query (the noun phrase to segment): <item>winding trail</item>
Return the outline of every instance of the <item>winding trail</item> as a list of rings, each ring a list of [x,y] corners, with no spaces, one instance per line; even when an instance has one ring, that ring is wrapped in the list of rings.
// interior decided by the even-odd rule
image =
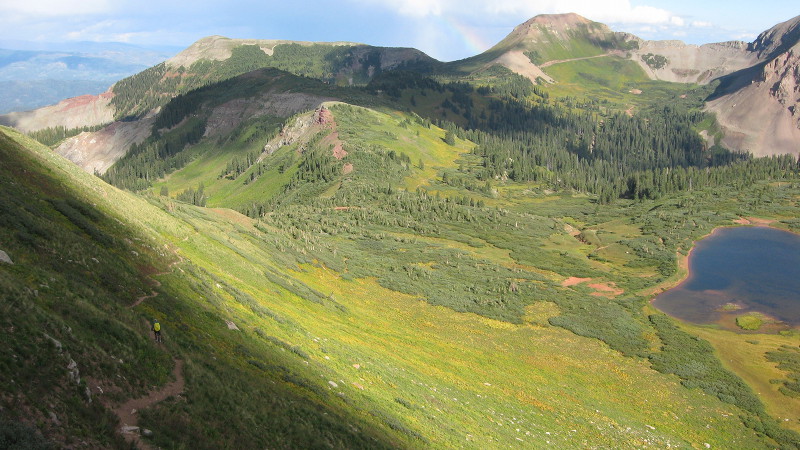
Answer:
[[[168,264],[168,270],[163,272],[156,273],[150,276],[150,278],[153,282],[153,286],[156,288],[161,287],[161,282],[154,278],[156,276],[165,275],[173,272],[176,264],[183,261],[183,258],[181,257],[173,250],[173,254],[175,252],[178,259]],[[152,290],[150,294],[138,297],[135,302],[130,305],[129,308],[133,308],[141,304],[145,300],[156,297],[159,293],[154,290]]]
[[[576,61],[583,60],[598,58],[612,55],[612,52],[608,52],[603,54],[590,56],[559,60],[554,60],[548,61],[538,66],[541,68],[545,68],[557,64]]]
[[[147,443],[140,440],[140,429],[138,423],[138,411],[152,406],[172,396],[175,396],[183,392],[185,385],[185,380],[183,374],[183,360],[174,359],[175,365],[173,372],[175,380],[156,391],[152,391],[145,396],[137,399],[132,399],[114,409],[114,413],[118,416],[122,425],[119,431],[124,437],[128,443],[132,444],[141,449],[146,450],[154,448]]]
[[[121,425],[119,431],[131,446],[144,450],[149,450],[154,448],[148,443],[140,440],[141,430],[138,424],[138,411],[148,408],[172,396],[176,396],[184,391],[185,383],[183,372],[184,360],[173,359],[175,365],[172,373],[175,380],[156,390],[151,391],[143,397],[129,400],[113,410],[114,414],[119,418]],[[172,273],[176,264],[183,261],[182,257],[178,255],[176,251],[172,250],[178,259],[168,264],[167,271],[156,273],[150,276],[155,288],[161,287],[162,283],[153,277]],[[128,308],[134,308],[146,300],[160,295],[156,290],[152,290],[150,294],[140,296]]]

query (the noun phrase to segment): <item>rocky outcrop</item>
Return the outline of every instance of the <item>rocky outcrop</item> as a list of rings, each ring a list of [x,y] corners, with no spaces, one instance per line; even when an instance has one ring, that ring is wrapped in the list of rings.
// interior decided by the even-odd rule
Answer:
[[[316,108],[323,102],[337,100],[333,98],[302,93],[280,92],[270,92],[251,98],[241,98],[231,100],[214,108],[207,121],[205,136],[215,136],[229,132],[245,120],[255,117],[267,115],[282,117],[289,117],[300,112]]]
[[[797,46],[800,39],[800,16],[776,25],[768,30],[760,34],[749,46],[749,50],[757,54],[759,59],[763,61],[771,60]]]
[[[330,143],[333,147],[333,155],[339,159],[347,154],[341,147],[341,143],[338,140],[338,135],[335,130],[336,126],[334,117],[327,107],[334,103],[330,102],[325,102],[312,112],[305,113],[298,116],[281,130],[277,135],[266,143],[259,161],[265,157],[273,153],[282,147],[299,143],[298,151],[304,151],[306,142],[317,133],[325,129],[329,129],[334,136],[330,136]]]
[[[722,144],[733,149],[750,152],[757,156],[792,153],[800,154],[800,16],[777,25],[761,34],[748,48],[751,53],[765,60],[756,65],[725,77],[719,89],[707,104],[707,109],[715,113],[725,135]]]
[[[736,41],[701,45],[701,46],[686,44],[680,41],[650,41],[638,40],[638,49],[631,50],[627,55],[632,60],[641,66],[651,79],[674,82],[706,84],[720,77],[751,66],[759,62],[756,53],[748,51],[748,44]]]
[[[55,151],[88,172],[103,174],[108,168],[125,155],[132,145],[143,142],[150,134],[154,118],[150,116],[139,120],[127,122],[115,122],[96,132],[83,132],[73,137],[67,139],[58,146]]]
[[[795,120],[796,124],[800,127],[800,53],[795,54],[795,49],[790,51],[776,58],[766,65],[763,72],[764,78],[763,83],[770,85],[770,92],[771,96],[787,109]]]
[[[723,145],[729,148],[752,153],[757,156],[792,153],[796,154],[800,152],[800,57],[795,50],[791,50],[760,66],[760,70],[745,70],[729,81],[727,91],[707,103],[707,109],[715,113],[718,121],[724,132]]]
[[[0,262],[13,265],[13,262],[9,256],[5,251],[1,250],[0,251]]]

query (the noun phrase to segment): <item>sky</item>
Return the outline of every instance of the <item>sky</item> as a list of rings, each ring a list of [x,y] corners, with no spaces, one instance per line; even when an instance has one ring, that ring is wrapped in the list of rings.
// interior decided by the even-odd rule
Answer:
[[[149,47],[185,48],[198,39],[210,35],[221,35],[233,38],[280,39],[311,41],[348,41],[380,46],[415,47],[442,61],[451,61],[475,55],[497,43],[517,25],[539,14],[575,12],[589,19],[607,24],[615,31],[626,31],[645,39],[677,39],[692,44],[699,44],[732,40],[752,41],[759,33],[779,23],[800,15],[800,3],[788,0],[569,0],[305,0],[294,1],[198,0],[176,2],[169,0],[0,0],[0,46],[8,48],[16,41],[69,44],[86,41],[101,42],[120,42]]]

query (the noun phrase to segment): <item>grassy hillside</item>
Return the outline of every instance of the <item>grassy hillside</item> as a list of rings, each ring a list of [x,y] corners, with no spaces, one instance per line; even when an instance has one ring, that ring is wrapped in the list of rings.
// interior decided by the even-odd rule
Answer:
[[[721,363],[714,347],[648,306],[652,294],[684,276],[675,262],[701,236],[742,216],[769,216],[796,230],[796,160],[754,160],[703,146],[695,131],[712,122],[693,108],[697,98],[677,99],[653,109],[656,96],[641,101],[651,115],[637,118],[601,110],[600,100],[555,99],[531,86],[475,87],[462,83],[445,85],[410,74],[382,77],[365,90],[341,90],[267,69],[179,96],[161,110],[152,139],[123,164],[145,188],[134,194],[114,189],[8,129],[2,132],[3,208],[0,242],[16,264],[0,264],[6,322],[2,329],[15,349],[1,367],[11,381],[4,388],[2,418],[7,435],[31,437],[34,428],[56,443],[89,438],[94,446],[122,446],[110,408],[168,382],[175,359],[184,361],[185,391],[140,412],[140,425],[154,431],[153,444],[164,447],[350,447],[655,446],[758,448],[798,445],[798,437],[775,421],[799,400],[780,397],[777,382],[768,395],[760,394],[774,372]],[[288,118],[259,114],[206,134],[221,105],[251,101],[269,90],[307,94],[346,93],[355,105],[337,102]],[[149,341],[147,322],[155,317],[165,326],[165,346]],[[767,339],[752,357],[792,343],[796,333]],[[599,86],[624,89],[628,80],[590,77]],[[83,384],[68,380],[70,359],[77,361]],[[598,66],[575,63],[570,73],[582,77]],[[69,347],[68,359],[42,331]],[[38,366],[47,367],[41,381],[31,375]],[[45,390],[14,385],[28,379]],[[597,57],[592,64],[616,64]]]
[[[338,447],[399,445],[403,440],[372,416],[347,412],[332,403],[324,391],[298,389],[303,380],[294,370],[305,370],[298,361],[286,362],[282,350],[253,336],[239,343],[230,340],[225,322],[219,316],[231,294],[215,293],[212,275],[179,254],[165,237],[192,231],[190,223],[173,217],[141,199],[113,189],[42,147],[8,129],[3,129],[0,149],[3,153],[3,247],[15,264],[2,264],[3,339],[10,351],[3,354],[2,438],[5,445],[42,445],[49,440],[59,447],[66,445],[127,448],[127,444],[116,431],[120,425],[110,408],[168,381],[174,358],[185,360],[186,392],[172,401],[169,417],[156,428],[156,442],[169,446],[199,438],[208,449],[230,444],[240,447],[263,446],[278,440],[289,446],[333,445]],[[151,318],[159,318],[165,326],[166,346],[155,346],[148,336]],[[132,309],[128,307],[153,289],[158,294]],[[240,349],[231,354],[223,348]],[[182,429],[179,437],[170,434]]]
[[[631,224],[651,215],[648,204],[592,214],[593,206],[579,197],[541,197],[519,202],[520,212],[507,211],[494,219],[479,208],[456,205],[437,221],[399,221],[405,194],[396,194],[401,203],[344,202],[343,194],[334,194],[330,204],[351,207],[336,210],[324,202],[303,207],[292,203],[257,222],[227,210],[197,208],[168,200],[138,198],[103,185],[40,148],[32,153],[6,137],[4,159],[56,177],[74,196],[107,211],[121,241],[135,229],[150,247],[154,268],[143,273],[127,268],[107,275],[115,280],[133,277],[130,293],[115,304],[101,295],[76,294],[70,305],[96,300],[104,309],[103,344],[111,346],[106,336],[115,328],[131,330],[107,351],[117,357],[138,340],[145,354],[130,361],[134,371],[127,376],[146,385],[163,383],[171,370],[170,358],[185,359],[186,393],[141,413],[141,423],[155,432],[154,443],[168,447],[202,435],[210,447],[225,441],[247,446],[278,440],[296,445],[375,446],[381,442],[395,446],[504,445],[522,441],[537,445],[571,445],[578,440],[586,445],[633,446],[643,442],[748,447],[769,445],[741,423],[738,409],[651,369],[647,358],[625,357],[595,338],[572,334],[561,317],[581,318],[580,309],[594,304],[593,323],[602,311],[629,314],[645,341],[639,351],[657,351],[659,341],[624,303],[642,304],[633,297],[595,297],[588,285],[561,288],[561,281],[573,274],[594,276],[633,292],[643,286],[614,262],[587,257],[587,251],[599,244],[633,245],[631,240],[646,239],[640,228],[603,217],[631,217]],[[48,413],[36,424],[10,414],[4,418],[7,428],[18,429],[18,420],[41,429],[51,440],[65,436],[91,436],[106,445],[114,441],[114,419],[99,405],[141,393],[122,385],[115,395],[95,393],[93,407],[106,417],[102,430],[79,431],[46,423]],[[34,295],[29,304],[44,311],[41,320],[13,309],[6,317],[15,317],[31,336],[16,339],[20,359],[54,344],[35,335],[42,322],[66,320],[63,311],[47,310]],[[380,141],[398,122],[370,111],[335,106],[334,115],[344,134],[348,123],[374,123],[375,136],[360,134],[364,145]],[[10,236],[7,250],[17,262],[4,268],[7,289],[27,287],[29,276],[12,273],[42,264],[27,263],[24,239]],[[92,334],[82,314],[71,318],[75,359]],[[156,347],[147,341],[146,319],[157,316],[165,325],[166,347]],[[81,376],[96,378],[107,393],[115,374],[80,360]],[[591,247],[561,231],[567,221],[600,239]],[[132,310],[125,307],[152,287],[147,276],[160,280],[159,294]],[[48,360],[53,372],[67,376],[55,348]],[[114,247],[122,268],[134,255]],[[515,186],[501,187],[499,197],[510,202]],[[426,157],[426,167],[437,169],[438,152]],[[58,266],[49,273],[63,278],[73,272]],[[91,239],[90,225],[82,224],[79,239]],[[709,213],[705,229],[724,219]],[[153,366],[150,382],[141,365],[149,363]],[[474,217],[469,221],[451,219],[460,212]],[[29,394],[30,409],[43,400]],[[75,411],[64,407],[62,416],[73,418]],[[50,335],[67,341],[64,330]],[[499,282],[482,286],[471,279]],[[87,404],[76,392],[74,404]],[[72,248],[92,245],[79,240]],[[408,133],[416,138],[416,121]],[[19,225],[3,228],[13,234]]]

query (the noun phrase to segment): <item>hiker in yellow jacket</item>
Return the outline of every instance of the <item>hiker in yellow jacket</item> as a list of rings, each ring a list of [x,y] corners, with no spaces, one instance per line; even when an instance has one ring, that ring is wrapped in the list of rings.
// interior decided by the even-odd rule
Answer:
[[[152,330],[154,333],[156,342],[162,342],[161,333],[161,328],[160,324],[156,318],[153,323]]]

